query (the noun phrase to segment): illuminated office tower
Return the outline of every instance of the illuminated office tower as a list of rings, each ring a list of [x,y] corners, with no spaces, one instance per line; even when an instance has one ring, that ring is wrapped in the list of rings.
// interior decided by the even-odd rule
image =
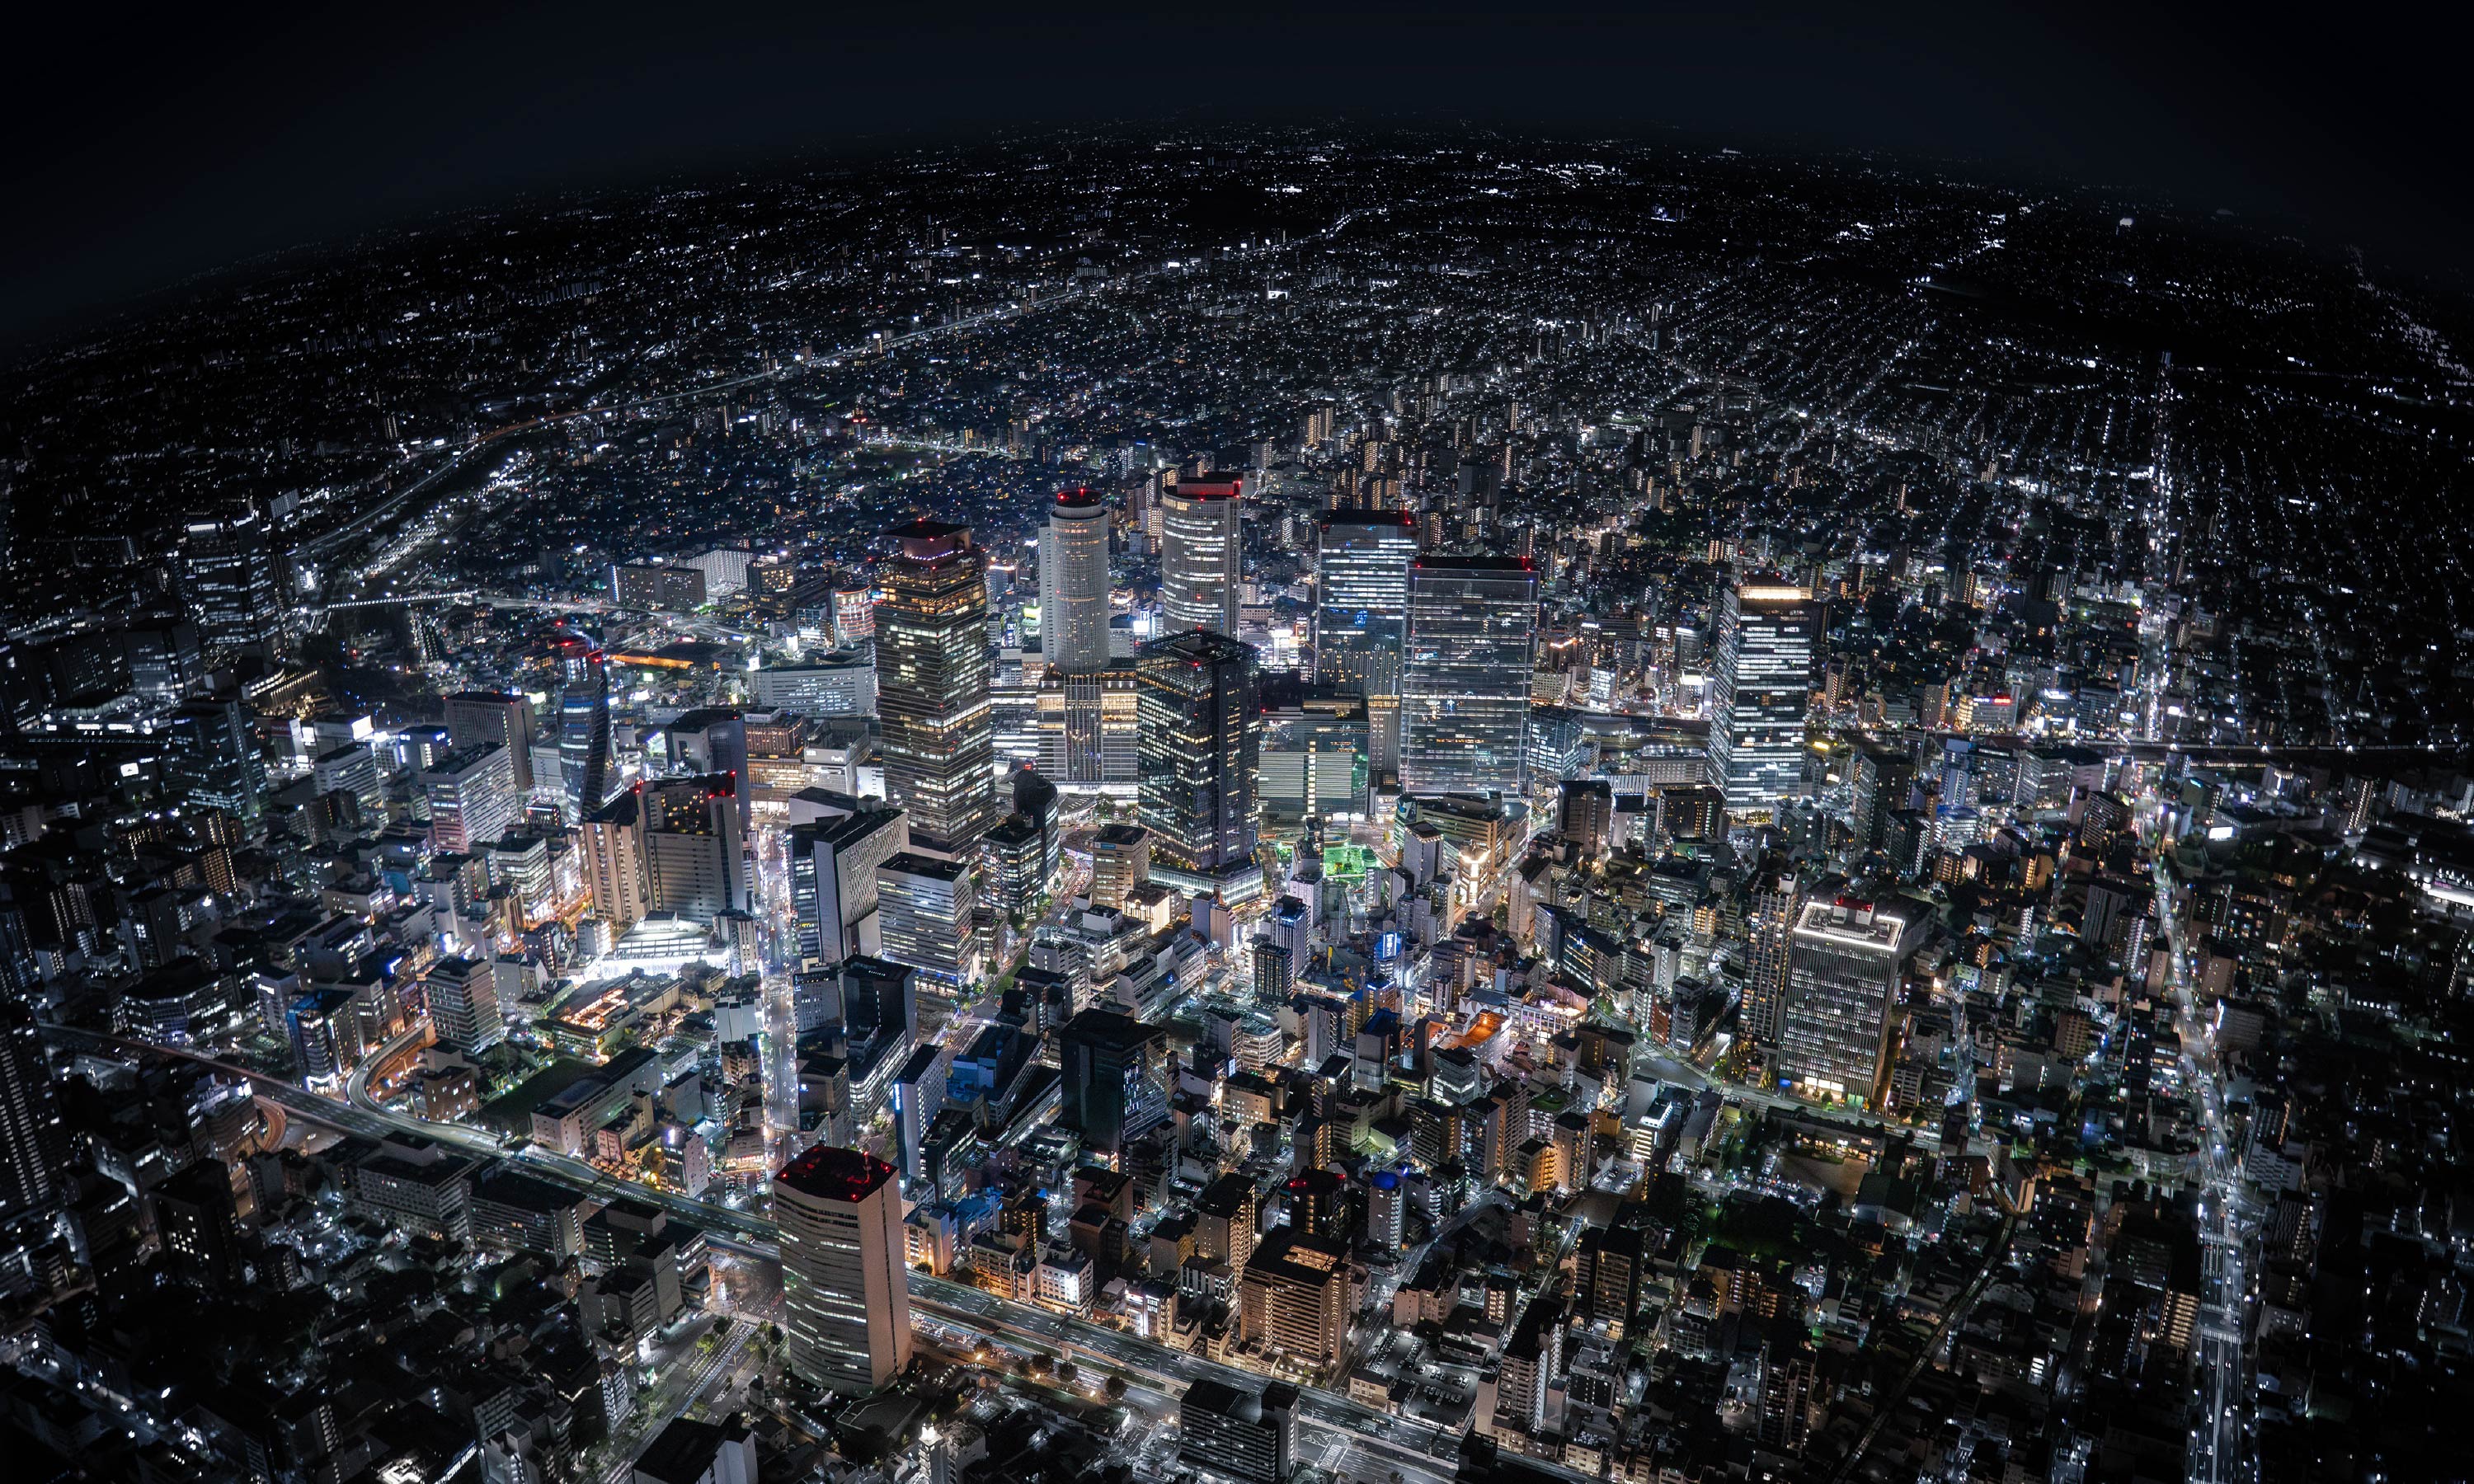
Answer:
[[[1520,792],[1535,650],[1538,575],[1529,559],[1429,555],[1413,562],[1409,572],[1400,709],[1400,785],[1405,794]]]
[[[1261,730],[1252,650],[1241,642],[1218,634],[1191,631],[1147,644],[1138,658],[1141,744],[1140,823],[1152,833],[1152,877],[1183,890],[1239,901],[1259,893],[1254,809]]]
[[[1161,587],[1167,626],[1173,634],[1201,629],[1235,636],[1241,590],[1241,479],[1212,475],[1181,481],[1161,494],[1162,523]]]
[[[1851,1100],[1877,1107],[1887,1084],[1893,1026],[1905,962],[1922,940],[1924,923],[1860,905],[1816,900],[1801,907],[1788,942],[1785,996],[1779,1026],[1776,1075],[1783,1088],[1813,1100]]]
[[[1818,608],[1807,587],[1754,581],[1722,587],[1717,604],[1717,652],[1710,673],[1708,781],[1724,790],[1729,813],[1739,820],[1762,821],[1802,790],[1806,728],[1819,623]]]
[[[606,658],[596,648],[585,656],[563,692],[560,710],[560,760],[562,783],[570,815],[578,821],[599,809],[611,794],[612,735]]]
[[[883,758],[888,798],[907,811],[912,850],[958,860],[999,817],[994,779],[993,668],[988,646],[984,554],[973,544],[969,528],[921,519],[894,530],[901,551],[884,573],[885,595],[875,613]]]
[[[285,644],[288,609],[285,557],[275,545],[269,518],[252,508],[217,515],[195,515],[185,522],[180,543],[181,594],[203,644],[209,649],[229,649],[271,658]]]
[[[723,773],[654,781],[643,786],[640,796],[649,910],[708,923],[723,914],[748,912],[749,895],[735,776]]]
[[[430,814],[430,832],[434,848],[442,852],[473,853],[505,836],[521,817],[522,805],[514,788],[511,759],[505,747],[493,743],[451,754],[422,774]]]
[[[265,771],[255,740],[237,702],[200,700],[182,705],[166,720],[164,779],[175,797],[186,807],[219,809],[245,823],[255,821],[262,811]]]
[[[1041,679],[1037,702],[1040,771],[1056,786],[1075,793],[1104,792],[1130,798],[1138,777],[1138,682],[1134,664],[1126,659],[1090,674],[1066,674],[1051,668]]]
[[[774,1178],[775,1219],[780,1226],[789,1367],[802,1379],[841,1395],[863,1395],[879,1389],[909,1366],[913,1347],[906,1275],[901,1205],[893,1166],[859,1150],[819,1145],[799,1156]]]
[[[523,695],[471,691],[445,697],[445,722],[450,733],[451,744],[457,751],[486,743],[497,743],[507,749],[513,765],[515,786],[520,795],[528,794],[535,784],[530,755],[536,721],[531,704]]]
[[[1317,565],[1316,680],[1319,684],[1355,695],[1397,695],[1400,679],[1402,619],[1407,604],[1409,571],[1419,551],[1413,517],[1404,513],[1342,512],[1326,515],[1320,523]]]
[[[883,956],[953,987],[967,986],[979,977],[982,965],[972,922],[976,902],[975,876],[961,862],[901,851],[886,858],[876,868]]]
[[[640,790],[628,790],[585,817],[577,831],[586,884],[594,914],[605,922],[612,935],[622,935],[650,911],[651,890],[643,840],[643,813]]]
[[[1378,778],[1396,775],[1398,768],[1402,644],[1409,567],[1419,550],[1414,517],[1405,513],[1341,512],[1328,515],[1320,523],[1317,559],[1316,677],[1321,685],[1367,698],[1368,752],[1370,772]]]
[[[1368,762],[1367,701],[1359,695],[1324,693],[1318,687],[1296,704],[1267,713],[1263,725],[1259,800],[1265,818],[1288,822],[1311,818],[1362,816],[1367,812]]]
[[[475,1054],[502,1041],[506,1034],[505,1020],[497,1001],[493,965],[478,960],[458,957],[442,960],[428,969],[423,979],[426,1008],[440,1044],[466,1055]]]
[[[1105,668],[1108,657],[1109,588],[1108,551],[1110,517],[1097,491],[1078,487],[1058,492],[1041,535],[1039,609],[1041,651],[1050,669],[1085,676]]]
[[[909,847],[906,817],[899,809],[866,808],[791,828],[788,835],[788,868],[798,956],[804,969],[834,967],[851,954],[875,954],[883,948],[878,868]]]

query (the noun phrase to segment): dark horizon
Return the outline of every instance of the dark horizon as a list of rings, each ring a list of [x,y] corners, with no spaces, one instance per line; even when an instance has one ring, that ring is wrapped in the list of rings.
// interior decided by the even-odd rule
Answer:
[[[21,227],[1,250],[0,347],[22,352],[204,275],[257,259],[546,193],[644,187],[684,178],[785,170],[844,155],[1102,124],[1476,125],[1557,135],[1579,130],[1782,154],[1878,153],[1976,179],[2120,190],[2204,214],[2219,208],[2461,287],[2466,203],[2431,185],[2454,173],[2440,37],[2370,23],[2338,34],[2186,11],[2179,17],[2112,7],[1930,8],[1890,20],[1786,4],[1755,14],[1563,12],[1510,21],[1466,9],[1396,13],[1275,8],[1241,22],[1090,12],[1040,28],[995,11],[922,22],[877,15],[771,14],[751,7],[662,36],[608,9],[530,6],[503,15],[448,14],[415,36],[313,14],[163,22],[133,45],[82,17],[45,17],[25,54],[60,58],[12,99],[13,136],[34,141],[7,169]]]

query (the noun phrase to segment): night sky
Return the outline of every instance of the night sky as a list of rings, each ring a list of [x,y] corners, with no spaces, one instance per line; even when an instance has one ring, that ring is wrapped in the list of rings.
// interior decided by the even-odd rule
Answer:
[[[1643,7],[1601,12],[1284,6],[1171,11],[1083,6],[507,7],[195,8],[143,23],[114,6],[51,7],[12,22],[5,174],[11,223],[0,238],[0,343],[58,334],[119,302],[242,258],[536,188],[611,184],[1003,126],[1165,117],[1454,121],[1673,130],[1689,141],[1795,150],[1875,149],[1962,159],[1985,177],[2045,176],[2164,192],[2187,205],[2292,221],[2316,243],[2360,245],[2378,261],[2457,274],[2469,215],[2462,67],[2469,25],[2356,8],[2197,10],[2113,4],[1875,6],[1840,4]]]

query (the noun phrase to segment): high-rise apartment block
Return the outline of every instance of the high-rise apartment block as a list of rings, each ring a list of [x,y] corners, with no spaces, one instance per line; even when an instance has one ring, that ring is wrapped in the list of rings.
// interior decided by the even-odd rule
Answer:
[[[750,898],[737,794],[741,779],[730,773],[657,780],[641,787],[642,829],[649,909],[707,923],[725,913],[747,913]]]
[[[440,1044],[469,1056],[487,1049],[505,1040],[505,1021],[497,1001],[494,967],[480,960],[458,957],[439,961],[422,978],[429,1016]]]
[[[1349,1243],[1285,1225],[1266,1233],[1246,1263],[1239,1281],[1238,1336],[1311,1371],[1318,1371],[1338,1359],[1349,1319]]]
[[[1300,1391],[1293,1384],[1273,1381],[1259,1391],[1238,1388],[1207,1377],[1190,1383],[1179,1402],[1180,1461],[1215,1476],[1250,1484],[1277,1484],[1286,1477],[1297,1455],[1297,1407]]]
[[[1787,991],[1791,942],[1800,904],[1797,876],[1782,855],[1760,863],[1749,887],[1747,922],[1748,965],[1740,1015],[1743,1035],[1763,1048],[1777,1042]]]

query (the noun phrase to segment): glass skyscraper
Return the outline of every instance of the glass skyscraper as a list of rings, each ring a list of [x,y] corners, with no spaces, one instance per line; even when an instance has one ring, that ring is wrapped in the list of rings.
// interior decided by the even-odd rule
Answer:
[[[912,850],[959,859],[999,817],[994,778],[993,668],[989,651],[984,554],[972,543],[969,528],[921,519],[893,531],[902,548],[883,576],[885,595],[875,613],[883,759],[889,800],[907,810]]]
[[[1401,646],[1410,565],[1419,550],[1413,517],[1404,513],[1341,512],[1326,515],[1320,524],[1317,567],[1316,680],[1320,684],[1358,695],[1397,695],[1399,686]]]
[[[1059,491],[1041,537],[1039,551],[1039,637],[1046,665],[1069,675],[1089,675],[1104,669],[1108,661],[1109,588],[1108,550],[1110,519],[1107,510],[1095,491],[1080,488]]]
[[[204,645],[271,656],[284,643],[288,601],[284,559],[275,545],[267,518],[253,509],[219,515],[195,515],[184,524],[180,548],[180,573],[182,597]]]
[[[1400,786],[1409,794],[1519,792],[1522,787],[1537,620],[1538,574],[1528,559],[1429,555],[1409,568],[1400,709]]]
[[[1147,644],[1137,659],[1141,767],[1138,818],[1152,833],[1152,876],[1185,890],[1216,894],[1225,900],[1243,899],[1259,890],[1254,813],[1262,729],[1251,648],[1233,638],[1196,631]]]
[[[1734,584],[1722,589],[1718,601],[1716,656],[1710,670],[1709,782],[1725,791],[1729,813],[1739,819],[1766,819],[1779,805],[1802,792],[1806,728],[1819,627],[1818,607],[1806,587],[1756,581]]]
[[[609,797],[612,738],[606,662],[603,653],[594,648],[581,662],[580,672],[570,679],[560,703],[560,755],[562,785],[570,811],[578,821],[599,809]]]
[[[1166,621],[1172,633],[1201,629],[1235,636],[1241,589],[1241,481],[1233,477],[1206,475],[1182,481],[1161,495],[1162,518],[1161,589]]]

